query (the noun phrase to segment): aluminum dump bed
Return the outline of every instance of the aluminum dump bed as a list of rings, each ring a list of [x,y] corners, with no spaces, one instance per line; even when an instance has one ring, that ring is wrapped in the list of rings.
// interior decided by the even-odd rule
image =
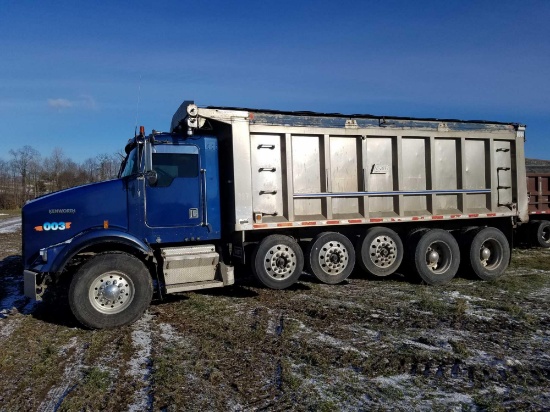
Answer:
[[[232,156],[231,180],[234,205],[235,231],[320,225],[341,225],[402,222],[409,221],[507,217],[528,221],[528,204],[524,152],[524,126],[514,123],[407,118],[365,115],[347,115],[213,107],[200,108],[186,101],[174,116],[172,129],[187,128],[189,133],[215,134],[220,140],[230,139],[227,156]]]

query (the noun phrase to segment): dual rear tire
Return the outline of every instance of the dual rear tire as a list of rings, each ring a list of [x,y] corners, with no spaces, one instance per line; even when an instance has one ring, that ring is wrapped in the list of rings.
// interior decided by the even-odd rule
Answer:
[[[530,230],[531,240],[534,245],[540,247],[546,248],[550,248],[550,221],[542,220],[535,220],[530,223]]]
[[[504,273],[508,266],[510,259],[510,248],[509,243],[505,235],[499,229],[492,227],[487,227],[468,231],[463,239],[463,254],[468,257],[463,266],[465,270],[476,275],[479,279],[490,281],[500,278]]]
[[[421,280],[430,285],[443,285],[451,281],[455,277],[460,267],[466,273],[471,273],[483,280],[490,281],[500,278],[507,268],[510,260],[510,247],[507,238],[499,229],[492,227],[474,228],[461,237],[462,248],[452,234],[442,229],[436,229],[415,232],[409,241],[409,248],[415,252],[412,254],[414,267]]]

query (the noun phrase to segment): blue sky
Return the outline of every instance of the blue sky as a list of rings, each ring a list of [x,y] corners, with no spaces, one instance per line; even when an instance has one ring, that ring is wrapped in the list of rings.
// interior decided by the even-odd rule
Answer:
[[[386,115],[492,120],[527,124],[526,156],[550,160],[550,1],[452,1],[215,1],[22,1],[0,0],[0,117],[1,139],[0,158],[9,159],[8,150],[30,144],[46,156],[57,146],[75,161],[120,150],[133,134],[140,88],[138,124],[150,129],[168,130],[172,114],[183,100],[195,100],[197,104]]]

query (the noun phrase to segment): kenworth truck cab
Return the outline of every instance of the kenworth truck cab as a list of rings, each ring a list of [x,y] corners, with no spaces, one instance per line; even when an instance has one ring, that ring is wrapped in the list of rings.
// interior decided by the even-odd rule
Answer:
[[[169,293],[228,285],[233,283],[233,269],[221,264],[216,242],[221,237],[220,204],[217,138],[209,136],[192,137],[168,133],[156,133],[146,137],[142,128],[140,134],[128,142],[124,159],[117,179],[73,188],[46,195],[29,202],[23,207],[23,234],[25,295],[40,300],[47,286],[77,258],[84,261],[72,280],[69,291],[69,301],[72,311],[80,322],[92,328],[112,327],[130,323],[138,319],[148,306],[153,294],[153,281],[162,276],[163,293]]]
[[[71,309],[79,321],[91,328],[115,327],[128,324],[139,318],[151,301],[154,283],[159,295],[234,284],[233,264],[249,264],[251,272],[263,287],[286,289],[297,281],[304,269],[323,283],[334,284],[344,282],[356,266],[374,276],[387,276],[397,271],[407,256],[403,270],[434,286],[449,283],[460,269],[487,281],[499,278],[508,266],[515,227],[529,220],[524,155],[525,126],[515,123],[413,118],[352,114],[301,112],[220,107],[199,107],[187,100],[174,114],[169,132],[146,135],[143,129],[126,147],[127,155],[117,179],[57,192],[30,202],[23,208],[23,227],[25,295],[39,299],[46,287],[60,279],[69,279],[68,296]]]

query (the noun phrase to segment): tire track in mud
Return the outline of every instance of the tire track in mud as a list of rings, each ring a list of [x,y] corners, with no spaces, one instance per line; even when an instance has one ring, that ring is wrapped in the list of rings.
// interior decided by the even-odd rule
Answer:
[[[133,403],[128,406],[127,410],[131,412],[152,411],[153,407],[152,382],[152,360],[151,356],[152,350],[152,331],[151,329],[153,316],[147,311],[133,326],[132,337],[132,343],[136,351],[136,355],[128,362],[128,373],[135,381],[139,382],[140,386],[134,394],[134,398]]]
[[[20,229],[21,227],[22,221],[21,217],[13,217],[15,218],[11,218],[0,220],[0,233],[11,233],[16,231]]]
[[[67,365],[65,368],[59,385],[51,388],[48,392],[44,400],[36,410],[40,412],[53,412],[57,411],[65,399],[77,386],[82,377],[82,372],[84,368],[83,362],[87,345],[86,343],[79,342],[77,337],[72,337],[68,343],[60,348],[60,353],[65,354],[74,349],[73,353],[66,361]]]

